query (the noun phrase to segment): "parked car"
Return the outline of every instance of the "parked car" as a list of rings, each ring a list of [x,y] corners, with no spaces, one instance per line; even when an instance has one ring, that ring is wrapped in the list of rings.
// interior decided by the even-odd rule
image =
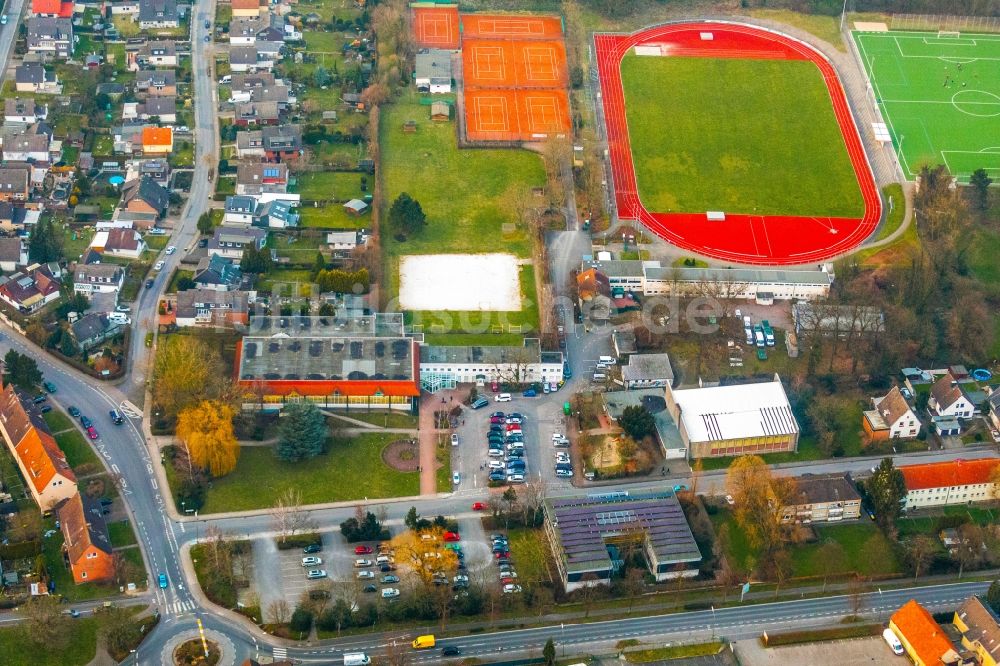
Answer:
[[[490,404],[488,399],[480,396],[471,404],[471,409],[479,409],[486,406]]]
[[[572,470],[562,469],[555,469],[555,476],[561,478],[571,478],[574,474]]]
[[[307,571],[307,579],[311,580],[318,579],[326,578],[327,574],[326,570],[320,569],[316,569]]]
[[[373,593],[378,591],[378,587],[376,585],[372,584],[368,584],[363,587],[363,592],[368,593]]]
[[[322,564],[322,560],[320,557],[312,556],[302,557],[301,563],[303,567],[313,567]]]
[[[79,409],[74,406],[69,406],[67,411],[71,417],[78,418],[81,413]]]
[[[154,265],[154,270],[159,271],[163,269],[164,265],[164,261],[160,260],[161,261],[157,261]]]
[[[453,484],[455,485],[459,485],[461,481],[460,473],[458,472],[454,472],[452,478]]]
[[[86,428],[87,435],[91,440],[95,440],[99,438],[99,434],[93,426]]]
[[[356,579],[374,579],[375,577],[374,572],[367,570],[362,570],[357,572]]]
[[[46,401],[47,400],[47,396],[43,394],[40,394],[33,399],[33,404],[39,404]]]
[[[506,594],[520,593],[522,590],[521,586],[516,584],[505,584],[502,591]]]
[[[460,656],[460,649],[455,646],[448,646],[442,648],[442,653],[441,651],[442,656]]]
[[[484,510],[488,507],[485,503],[481,502],[474,502],[472,505],[472,510],[476,511],[480,511]]]
[[[150,278],[145,281],[145,288],[148,289],[152,288],[154,283],[154,280]]]
[[[386,575],[381,578],[381,584],[391,584],[400,582],[399,577],[394,575]]]
[[[168,246],[165,250],[166,255],[171,255],[176,252],[176,246],[170,245],[172,246]]]
[[[460,536],[457,532],[447,531],[443,535],[443,541],[448,542],[460,542]]]
[[[373,548],[370,546],[364,545],[360,545],[355,547],[354,552],[359,555],[369,554],[373,553]]]
[[[317,553],[322,551],[322,544],[314,544],[316,543],[305,546],[302,552],[306,554],[310,554]]]
[[[49,381],[43,382],[43,386],[46,391],[51,394],[57,392],[57,387],[53,383]]]
[[[371,567],[373,564],[372,560],[366,559],[357,559],[354,563],[354,568],[362,568]]]
[[[113,409],[109,411],[109,416],[112,422],[116,425],[121,425],[124,423],[124,419],[122,415],[116,410]]]
[[[86,429],[92,427],[92,421],[86,416],[81,414],[79,417],[82,426]]]
[[[400,591],[395,588],[384,588],[381,592],[382,598],[387,599],[395,598],[400,596]]]
[[[450,439],[452,447],[453,446],[458,446],[459,444],[459,437],[457,433],[452,433]]]

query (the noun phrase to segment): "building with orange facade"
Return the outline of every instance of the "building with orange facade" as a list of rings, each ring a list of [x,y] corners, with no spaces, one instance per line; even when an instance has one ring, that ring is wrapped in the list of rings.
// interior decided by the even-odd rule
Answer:
[[[113,551],[106,523],[103,517],[101,505],[96,501],[76,493],[58,508],[57,513],[60,523],[60,528],[64,538],[63,550],[69,563],[76,584],[111,580],[114,575]]]

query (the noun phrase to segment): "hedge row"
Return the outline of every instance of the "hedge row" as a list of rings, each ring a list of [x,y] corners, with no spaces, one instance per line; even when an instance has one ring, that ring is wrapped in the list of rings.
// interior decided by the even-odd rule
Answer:
[[[838,626],[826,629],[807,630],[795,631],[777,634],[767,634],[761,637],[761,643],[767,647],[785,646],[806,643],[876,636],[882,634],[883,628],[881,624],[863,624],[857,625]]]
[[[41,542],[35,540],[31,540],[0,546],[0,560],[12,560],[33,558],[42,552]]]
[[[278,550],[287,550],[299,548],[303,548],[310,545],[322,543],[320,533],[312,532],[285,537],[284,539],[276,538],[275,540]]]

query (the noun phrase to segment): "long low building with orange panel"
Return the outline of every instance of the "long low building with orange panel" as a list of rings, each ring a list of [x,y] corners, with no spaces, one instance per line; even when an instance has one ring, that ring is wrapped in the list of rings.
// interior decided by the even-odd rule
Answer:
[[[360,326],[346,326],[323,332],[312,326],[300,332],[245,336],[237,347],[237,382],[244,391],[244,405],[266,411],[278,411],[288,402],[307,400],[330,409],[377,409],[412,410],[420,394],[419,375],[419,356],[415,341],[403,335],[401,326],[375,324],[376,316],[364,317]]]

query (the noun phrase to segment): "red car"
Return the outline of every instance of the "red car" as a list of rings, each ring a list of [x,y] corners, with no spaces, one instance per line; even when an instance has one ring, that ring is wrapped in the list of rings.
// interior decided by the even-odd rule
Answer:
[[[370,554],[374,552],[371,546],[360,545],[355,548],[355,554],[361,555],[366,554]]]
[[[509,560],[510,556],[510,552],[508,551],[504,551],[506,552],[499,552],[495,553],[495,558],[498,560]]]
[[[493,416],[490,420],[491,425],[492,424],[499,424],[503,423],[503,417]]]
[[[443,535],[443,540],[446,542],[456,542],[460,541],[460,537],[458,533],[452,532],[445,532]]]
[[[88,437],[92,440],[98,439],[99,435],[95,428],[91,426],[86,429]]]
[[[507,424],[505,430],[508,432],[521,431],[521,426],[518,424]]]
[[[488,507],[485,503],[481,502],[475,502],[472,506],[472,510],[476,511],[480,511],[484,510]]]

